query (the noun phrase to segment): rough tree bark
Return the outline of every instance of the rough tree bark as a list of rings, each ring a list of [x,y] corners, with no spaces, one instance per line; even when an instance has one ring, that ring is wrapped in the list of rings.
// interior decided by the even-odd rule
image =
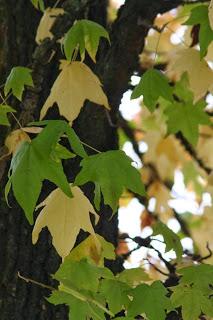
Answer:
[[[18,271],[25,276],[47,284],[54,285],[51,279],[50,274],[55,272],[60,264],[60,260],[51,244],[51,239],[47,230],[43,231],[37,245],[33,246],[31,242],[32,227],[27,222],[22,211],[11,195],[10,202],[12,208],[8,208],[4,199],[4,185],[7,180],[8,158],[0,162],[1,193],[0,212],[0,320],[63,320],[67,319],[67,310],[63,307],[54,307],[45,301],[44,296],[48,294],[47,290],[25,282],[17,277]],[[37,48],[34,39],[39,19],[41,14],[34,9],[29,0],[0,0],[0,33],[1,37],[0,58],[1,84],[4,82],[12,67],[17,65],[28,66],[32,68],[35,88],[28,89],[21,104],[13,100],[10,102],[16,107],[19,120],[23,126],[31,121],[38,119],[39,110],[47,96],[58,71],[58,60],[61,56],[59,45],[56,42],[70,27],[76,19],[85,18],[93,20],[106,26],[106,18],[107,0],[71,0],[60,2],[67,12],[66,16],[58,17],[52,29],[54,36],[53,40],[47,39]],[[102,151],[117,149],[118,108],[123,94],[127,88],[131,76],[138,66],[138,55],[143,48],[145,37],[157,13],[162,13],[177,6],[182,1],[174,0],[127,0],[125,4],[120,10],[117,19],[110,30],[111,46],[103,42],[98,55],[98,61],[96,66],[88,59],[90,65],[99,76],[104,86],[104,90],[108,96],[112,110],[109,115],[102,109],[87,102],[79,117],[74,124],[74,128],[83,141]],[[117,218],[110,220],[111,210],[107,207],[102,205],[102,212],[97,232],[101,234],[115,245],[117,241]],[[64,164],[66,172],[71,181],[79,169],[79,161],[71,161]],[[5,152],[3,142],[9,130],[1,128],[0,139],[1,147],[0,151],[1,155]],[[121,268],[121,261],[117,261],[109,265],[115,273]],[[84,189],[87,196],[91,198],[93,188],[89,183]],[[52,186],[47,183],[47,189],[41,193],[41,200]],[[57,114],[57,107],[47,117],[54,118]],[[51,7],[56,1],[46,1]],[[53,51],[56,55],[49,61]],[[13,122],[12,129],[17,127]]]

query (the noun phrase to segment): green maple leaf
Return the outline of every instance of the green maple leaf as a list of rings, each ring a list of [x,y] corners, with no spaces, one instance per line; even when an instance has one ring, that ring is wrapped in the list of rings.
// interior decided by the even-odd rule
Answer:
[[[7,113],[14,112],[16,112],[16,110],[15,110],[11,107],[8,105],[6,105],[0,104],[0,125],[9,126],[10,126],[9,119],[8,121]]]
[[[105,279],[101,281],[101,283],[100,292],[103,293],[106,298],[106,300],[108,303],[109,309],[115,314],[122,310],[125,307],[127,307],[130,301],[128,297],[128,291],[132,288],[123,282],[118,281],[109,279]]]
[[[109,269],[101,267],[91,264],[85,259],[78,261],[73,260],[67,257],[64,262],[54,276],[59,282],[60,280],[59,291],[54,291],[51,296],[48,300],[52,303],[57,304],[67,304],[70,308],[69,319],[76,320],[80,319],[84,320],[91,318],[96,320],[105,319],[104,313],[107,313],[114,317],[114,314],[107,310],[105,306],[106,302],[103,296],[99,293],[100,281],[101,278],[113,278],[113,275]]]
[[[107,31],[100,25],[92,21],[86,20],[78,20],[70,29],[66,34],[64,40],[63,44],[66,58],[71,61],[75,48],[79,49],[82,62],[85,56],[85,49],[95,63],[96,56],[101,36],[109,40],[109,36]]]
[[[60,290],[58,291],[54,291],[48,299],[49,302],[55,305],[61,304],[65,304],[70,307],[69,308],[69,320],[85,320],[89,319],[100,320],[106,320],[105,316],[104,311],[95,304],[87,300],[90,300],[88,299],[94,300],[94,298],[99,299],[99,297],[97,296],[87,295],[89,294],[83,296],[79,295],[79,299],[71,294]]]
[[[180,260],[183,254],[183,248],[181,244],[180,238],[169,228],[166,225],[159,221],[153,227],[153,235],[157,235],[160,234],[163,236],[166,246],[166,252],[171,251],[169,250],[174,250],[176,254],[178,260]]]
[[[204,109],[206,105],[205,101],[201,100],[194,104],[193,99],[193,94],[188,88],[188,83],[189,85],[187,73],[184,73],[181,78],[179,82],[178,81],[174,88],[174,93],[177,97],[177,101],[172,104],[168,105],[165,111],[166,116],[168,117],[167,121],[168,133],[176,133],[180,131],[183,135],[194,147],[197,143],[199,135],[199,125],[202,124],[211,125],[210,117],[205,113]]]
[[[180,131],[183,135],[194,147],[197,143],[199,135],[199,125],[201,124],[210,125],[211,123],[208,115],[204,112],[205,102],[201,101],[193,105],[193,103],[176,102],[168,108],[165,112],[167,114],[168,118],[167,124],[169,133],[176,133]]]
[[[145,193],[144,185],[142,183],[140,173],[131,165],[132,161],[124,152],[119,150],[120,151],[111,151],[105,152],[85,158],[81,161],[82,168],[80,172],[77,176],[74,183],[76,185],[82,185],[89,181],[91,181],[99,185],[104,198],[104,203],[110,205],[114,213],[117,207],[118,201],[125,187],[130,190],[143,196]],[[97,204],[97,198],[96,201]]]
[[[113,275],[109,269],[103,267],[99,267],[95,265],[90,263],[85,259],[78,261],[67,258],[64,262],[60,267],[54,276],[54,278],[61,282],[67,287],[74,287],[76,288],[94,292],[97,292],[99,285],[99,281],[101,277],[106,278],[113,278]]]
[[[202,313],[207,314],[205,315],[213,316],[213,299],[209,299],[209,297],[203,294],[201,290],[193,286],[182,285],[178,285],[178,286],[173,288],[173,293],[171,297],[171,301],[174,308],[182,307],[182,314],[183,320],[197,320],[201,314]]]
[[[187,284],[192,285],[192,283],[195,288],[202,290],[201,289],[208,292],[210,285],[212,285],[213,287],[213,266],[211,265],[205,264],[203,264],[199,265],[194,265],[192,266],[179,269],[178,271],[182,276],[180,284]]]
[[[143,100],[146,107],[152,112],[154,111],[159,97],[163,97],[163,98],[172,102],[173,101],[172,90],[170,86],[169,87],[168,79],[159,71],[154,69],[150,69],[144,73],[140,81],[140,82],[133,91],[131,96],[131,100],[137,98],[142,95],[143,95]]]
[[[133,299],[130,304],[128,310],[128,316],[136,316],[145,313],[147,318],[150,320],[165,320],[166,314],[166,309],[171,309],[171,304],[170,300],[166,296],[167,290],[160,281],[154,281],[150,287],[146,284],[142,284],[132,290],[131,295]]]
[[[21,101],[22,100],[22,96],[24,89],[25,85],[32,86],[34,86],[31,74],[31,69],[24,67],[17,66],[19,67],[13,67],[8,77],[7,78],[4,88],[4,94],[7,96],[11,89],[12,91],[12,92],[15,97]]]
[[[67,133],[71,146],[76,153],[81,155],[85,155],[85,152],[73,130],[68,125],[66,122],[58,120],[45,122],[48,124],[42,131],[31,143],[25,142],[22,144],[12,159],[10,168],[11,172],[11,176],[9,178],[9,182],[12,186],[15,197],[17,201],[24,210],[27,218],[31,224],[33,221],[33,214],[41,189],[43,180],[47,179],[62,189],[65,194],[70,197],[72,196],[69,184],[63,170],[61,159],[73,156],[66,150],[66,157],[64,147],[58,145],[58,141],[64,132]]]
[[[189,19],[183,24],[188,25],[200,25],[199,35],[200,51],[200,55],[202,59],[205,55],[206,55],[208,47],[213,40],[213,31],[211,28],[208,15],[208,6],[204,5],[203,5],[193,8],[192,10]]]

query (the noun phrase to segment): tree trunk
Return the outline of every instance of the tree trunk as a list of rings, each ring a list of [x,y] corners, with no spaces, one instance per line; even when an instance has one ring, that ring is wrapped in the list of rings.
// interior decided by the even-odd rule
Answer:
[[[11,208],[7,206],[4,197],[4,187],[7,180],[7,173],[9,165],[8,159],[3,159],[0,164],[1,191],[0,216],[0,312],[1,320],[67,320],[67,309],[62,306],[56,307],[47,303],[43,296],[48,296],[48,291],[38,286],[27,283],[18,277],[18,272],[24,276],[49,285],[55,285],[50,275],[56,272],[61,261],[51,244],[51,238],[47,229],[41,233],[38,243],[33,247],[31,239],[32,228],[28,223],[23,212],[11,195],[9,199]],[[62,58],[59,45],[56,41],[67,31],[76,19],[84,18],[93,20],[106,26],[106,18],[107,0],[75,0],[63,1],[63,6],[69,14],[57,18],[55,25],[52,29],[54,36],[53,40],[47,39],[37,48],[34,41],[36,30],[41,13],[35,10],[29,0],[0,0],[0,30],[2,42],[0,46],[0,69],[3,83],[13,66],[27,66],[32,68],[35,88],[28,89],[24,97],[23,104],[11,99],[10,103],[17,108],[17,115],[22,125],[38,119],[39,111],[48,94],[58,71],[58,59]],[[117,20],[112,27],[111,34],[111,47],[103,42],[98,54],[99,59],[96,66],[88,59],[88,63],[99,76],[103,83],[104,89],[108,96],[112,111],[108,114],[103,109],[87,101],[79,117],[74,123],[74,127],[81,140],[102,151],[117,149],[118,109],[122,96],[126,89],[131,76],[137,68],[139,54],[143,48],[145,36],[157,13],[162,12],[177,6],[180,1],[174,0],[170,3],[166,0],[127,0],[125,6],[120,10]],[[101,216],[96,231],[116,246],[118,232],[116,216],[110,220],[112,212],[108,206],[102,205]],[[79,160],[65,162],[64,166],[70,182],[79,170]],[[0,156],[4,153],[3,141],[9,130],[1,127],[0,144],[1,142]],[[93,197],[93,186],[89,184],[82,189],[91,200]],[[121,267],[121,261],[117,260],[113,263],[109,263],[112,270],[117,273]],[[41,200],[45,197],[51,187],[48,183],[44,185],[48,188],[42,191]],[[57,114],[57,108],[47,116],[54,118]],[[53,5],[56,1],[48,1],[49,6]],[[49,63],[53,51],[55,51],[55,55]],[[12,127],[16,128],[15,121]]]

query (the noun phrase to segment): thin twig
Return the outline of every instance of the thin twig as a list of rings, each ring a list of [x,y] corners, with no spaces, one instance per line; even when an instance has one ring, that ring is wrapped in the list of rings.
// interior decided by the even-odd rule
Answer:
[[[53,291],[58,290],[56,289],[55,288],[50,286],[34,280],[33,279],[22,276],[18,270],[17,276],[18,274],[18,277],[28,283],[31,283],[36,284],[36,285],[50,290]]]

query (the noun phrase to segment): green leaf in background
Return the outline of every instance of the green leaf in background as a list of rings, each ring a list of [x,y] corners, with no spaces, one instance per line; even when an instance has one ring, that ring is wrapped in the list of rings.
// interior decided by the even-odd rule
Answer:
[[[31,74],[31,69],[24,67],[17,66],[19,67],[13,67],[8,77],[7,78],[4,88],[4,94],[7,96],[10,91],[11,89],[13,94],[18,100],[20,100],[21,102],[25,85],[32,86],[34,86]]]
[[[150,69],[144,73],[140,81],[140,82],[133,91],[130,99],[134,99],[139,97],[143,94],[143,100],[146,107],[152,112],[154,111],[159,97],[163,97],[163,98],[172,102],[173,100],[172,92],[172,88],[169,85],[168,79],[159,71],[154,69]]]
[[[172,307],[177,308],[181,307],[182,309],[182,314],[183,320],[197,320],[201,314],[202,313],[211,317],[213,316],[213,299],[209,299],[208,295],[204,295],[200,289],[193,287],[195,286],[181,285],[172,288],[173,292],[174,291],[171,297]]]
[[[43,180],[49,180],[61,188],[66,195],[70,197],[72,196],[68,182],[63,170],[63,167],[60,159],[54,160],[52,156],[52,152],[56,147],[59,138],[63,133],[63,122],[58,121],[58,126],[51,122],[42,131],[31,143],[27,142],[22,144],[12,159],[11,164],[11,170],[12,172],[10,177],[14,194],[17,201],[25,212],[27,218],[32,225],[33,221],[33,214],[41,189]]]
[[[199,35],[200,53],[201,58],[202,58],[206,55],[208,47],[213,40],[213,31],[211,28],[208,15],[208,6],[206,5],[196,6],[191,12],[191,15],[188,20],[183,24],[188,25],[200,25]]]
[[[82,169],[75,179],[74,185],[82,185],[89,181],[99,184],[104,198],[104,203],[110,205],[114,213],[118,205],[118,201],[125,187],[126,188],[138,194],[143,195],[145,194],[144,186],[141,180],[140,173],[131,165],[132,161],[124,152],[119,150],[120,151],[111,151],[105,152],[95,155],[93,155],[83,159],[81,162]]]
[[[165,111],[165,115],[168,117],[167,122],[168,132],[174,134],[178,132],[182,132],[183,136],[194,146],[197,144],[199,135],[199,124],[209,125],[211,124],[210,117],[205,112],[205,108],[206,104],[204,100],[197,101],[194,105],[193,98],[193,94],[188,88],[188,78],[187,73],[184,73],[179,82],[178,81],[174,88],[174,93],[177,97],[177,101],[176,101],[168,106]]]
[[[42,11],[43,13],[45,10],[44,1],[42,0],[31,0],[31,2],[35,8]]]
[[[128,297],[128,292],[131,288],[126,283],[115,280],[109,279],[103,279],[101,282],[100,291],[106,298],[110,311],[111,311],[115,314],[122,310],[125,306],[125,308],[129,305],[130,301]]]
[[[197,144],[199,135],[199,124],[209,125],[211,124],[209,116],[204,112],[205,102],[201,101],[193,105],[193,103],[177,102],[173,103],[165,112],[168,117],[167,126],[168,124],[168,132],[174,134],[180,131],[187,140],[194,146]]]
[[[109,41],[109,36],[107,31],[100,25],[92,21],[86,20],[78,20],[70,29],[66,34],[64,40],[63,44],[65,53],[67,60],[71,60],[75,49],[79,49],[82,62],[85,56],[85,51],[86,49],[91,58],[95,63],[96,59],[96,54],[98,49],[100,38],[103,37]]]
[[[124,282],[131,286],[133,286],[145,281],[149,281],[151,280],[148,275],[144,270],[145,269],[139,268],[134,268],[130,269],[126,269],[119,274],[117,276],[118,280],[122,282]]]
[[[7,113],[14,112],[16,112],[16,110],[15,110],[11,107],[8,105],[0,104],[0,125],[9,126],[10,126],[9,119],[8,121]]]
[[[167,296],[167,290],[160,281],[155,281],[150,286],[146,284],[142,284],[138,286],[134,289],[132,291],[129,295],[133,296],[133,299],[130,304],[128,310],[128,316],[136,316],[145,313],[147,318],[150,320],[165,320],[166,316],[166,309],[171,309],[171,304],[170,300]]]
[[[179,237],[169,228],[163,223],[159,221],[153,226],[153,235],[159,235],[159,234],[163,236],[165,244],[166,244],[166,252],[171,251],[169,250],[174,250],[176,254],[178,260],[180,260],[183,254],[183,248]]]

